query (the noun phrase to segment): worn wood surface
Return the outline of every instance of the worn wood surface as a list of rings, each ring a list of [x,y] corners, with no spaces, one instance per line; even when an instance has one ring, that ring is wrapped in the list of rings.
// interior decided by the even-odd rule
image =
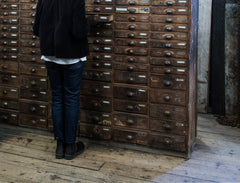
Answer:
[[[197,144],[190,160],[187,160],[182,158],[157,154],[146,153],[113,147],[87,143],[85,152],[72,161],[55,159],[54,154],[56,145],[50,132],[8,125],[0,123],[0,182],[37,183],[55,183],[75,182],[90,183],[100,183],[105,182],[110,183],[135,183],[148,182],[157,183],[162,182],[166,183],[173,182],[179,183],[184,182],[240,182],[240,129],[219,125],[213,116],[209,115],[198,115],[198,133]]]

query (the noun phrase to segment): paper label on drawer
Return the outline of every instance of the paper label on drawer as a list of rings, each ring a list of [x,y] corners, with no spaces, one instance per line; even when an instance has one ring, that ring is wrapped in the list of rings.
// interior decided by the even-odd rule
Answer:
[[[115,11],[116,9],[116,12],[128,12],[128,8],[126,7],[116,7]]]
[[[39,106],[42,108],[46,108],[46,106],[42,105]]]
[[[46,80],[47,79],[43,78],[39,80],[42,82],[46,82]]]
[[[46,120],[44,119],[40,119],[41,122],[46,122]]]
[[[186,80],[184,79],[180,78],[182,79],[178,78],[175,80],[178,82],[184,82]]]
[[[138,104],[139,107],[146,107],[146,105],[142,104]]]
[[[106,104],[110,104],[110,102],[108,101],[102,101],[102,103]]]
[[[107,20],[107,17],[103,16],[101,16],[100,19],[103,20]]]
[[[110,89],[110,86],[103,86],[104,89]]]
[[[106,117],[111,117],[107,114],[104,114],[101,116]]]
[[[112,10],[112,7],[105,7],[105,10]]]
[[[112,58],[112,56],[110,55],[104,55],[104,58]]]
[[[17,34],[11,34],[11,37],[17,37]]]
[[[184,9],[178,9],[178,12],[186,12],[188,10]]]
[[[177,72],[181,72],[184,73],[185,71],[185,69],[177,69]]]
[[[13,114],[10,115],[13,117],[17,117],[17,115]]]
[[[41,69],[45,69],[47,67],[43,66],[42,65]]]
[[[187,1],[185,0],[179,0],[178,3],[187,3]]]
[[[108,128],[103,128],[104,131],[110,131],[110,129]]]
[[[111,47],[104,47],[104,50],[111,50]]]
[[[178,46],[186,46],[186,43],[177,43]]]
[[[11,41],[11,44],[17,44],[17,41]]]
[[[105,2],[112,2],[112,0],[105,0]]]
[[[139,44],[147,44],[147,42],[145,41],[140,41]]]
[[[187,62],[183,61],[177,61],[178,64],[185,64]]]
[[[46,92],[40,92],[40,94],[46,95]]]
[[[17,76],[13,75],[11,75],[11,78],[17,78]]]
[[[112,42],[112,40],[110,39],[106,39],[103,41],[108,42]]]
[[[17,15],[17,12],[10,12],[11,15]]]
[[[12,92],[17,92],[17,90],[13,89],[9,90]]]
[[[146,90],[140,89],[137,91],[142,92],[146,92]]]
[[[146,78],[146,76],[144,75],[139,75],[138,77],[142,78]]]
[[[104,63],[104,66],[111,66],[111,63]]]
[[[147,36],[149,34],[145,33],[139,33],[140,36]]]
[[[183,112],[185,110],[182,108],[175,108],[174,111],[179,111]]]
[[[112,73],[108,72],[104,72],[105,75],[110,75]]]
[[[186,29],[186,26],[178,26],[179,29]]]
[[[11,56],[12,59],[17,59],[17,56],[13,56],[15,55]]]
[[[15,48],[11,48],[11,51],[17,52],[17,49]]]

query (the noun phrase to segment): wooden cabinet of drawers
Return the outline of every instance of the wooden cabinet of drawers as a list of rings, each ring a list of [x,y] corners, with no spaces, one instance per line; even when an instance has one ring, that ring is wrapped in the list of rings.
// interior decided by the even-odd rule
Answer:
[[[196,60],[198,9],[198,0],[85,0],[87,17],[92,16],[95,23],[91,27],[88,37],[90,49],[90,54],[84,68],[80,100],[79,131],[81,136],[102,140],[121,142],[138,146],[170,151],[182,156],[189,157],[193,147],[195,138],[196,114]],[[37,37],[33,35],[32,28],[34,21],[37,0],[1,0],[0,5],[0,27],[1,31],[0,50],[0,116],[2,121],[17,124],[52,129],[51,112],[51,98],[46,69],[44,63],[40,58],[39,41]]]

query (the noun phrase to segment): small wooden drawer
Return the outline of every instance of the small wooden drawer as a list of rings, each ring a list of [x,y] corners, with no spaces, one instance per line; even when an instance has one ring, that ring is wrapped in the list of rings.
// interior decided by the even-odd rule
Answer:
[[[37,2],[37,0],[18,0],[22,3],[31,3],[36,4]]]
[[[6,39],[2,40],[0,40],[0,45],[4,47],[6,46],[13,47],[17,47],[19,44],[20,43],[16,40]]]
[[[144,23],[135,23],[131,22],[133,23],[121,22],[115,22],[115,29],[120,30],[124,30],[137,31],[146,30],[144,31],[150,30],[150,24],[146,23],[148,24]]]
[[[138,47],[140,48],[136,48],[120,47],[115,47],[115,53],[120,54],[130,55],[135,56],[146,56],[148,55],[148,51],[147,48],[142,48]]]
[[[33,115],[20,114],[20,118],[19,123],[21,125],[27,126],[38,127],[43,128],[47,128],[47,119],[44,117],[37,116]]]
[[[148,107],[147,103],[142,102],[126,101],[116,99],[114,100],[114,104],[113,106],[115,111],[120,111],[133,113],[144,114],[148,114]]]
[[[150,64],[155,65],[163,66],[172,67],[172,66],[179,67],[187,67],[188,65],[188,60],[186,59],[178,59],[170,58],[172,59],[160,58],[159,58],[154,57],[150,58]]]
[[[89,16],[93,16],[93,20],[96,22],[106,23],[111,22],[114,20],[114,16],[112,15],[91,15]]]
[[[35,40],[28,41],[30,40],[21,40],[20,45],[20,46],[24,47],[28,47],[35,48],[35,47],[39,48],[40,46],[39,40],[33,39]]]
[[[89,46],[90,51],[100,53],[104,52],[107,53],[113,53],[114,51],[114,50],[113,46],[109,45],[110,46],[107,45],[103,46],[99,45],[91,44]]]
[[[187,111],[185,107],[175,106],[166,105],[158,104],[150,104],[150,116],[153,117],[163,119],[168,119],[182,121],[186,121],[187,118],[186,113]]]
[[[116,13],[115,20],[115,21],[122,22],[144,22],[148,23],[150,19],[150,16],[148,15],[141,15],[137,14],[133,15],[117,14]]]
[[[188,6],[188,1],[190,0],[152,0],[152,5],[161,6],[170,6],[168,7],[175,6]]]
[[[152,147],[160,149],[173,150],[175,151],[186,152],[186,137],[184,136],[174,136],[166,135],[154,134],[150,134],[149,137],[149,145]]]
[[[49,101],[49,97],[48,90],[45,89],[35,88],[36,89],[32,88],[33,89],[25,88],[21,88],[20,91],[20,98],[25,99],[35,100],[48,102]]]
[[[2,98],[4,99],[0,98],[0,108],[7,109],[18,110],[18,101],[16,100],[8,99]]]
[[[136,64],[128,63],[114,62],[113,64],[113,68],[116,70],[120,70],[132,72],[134,71],[137,72],[147,72],[148,70],[148,65]]]
[[[113,39],[107,38],[96,38],[90,37],[88,38],[88,42],[89,44],[102,45],[113,45],[114,41]]]
[[[114,86],[114,98],[129,100],[143,101],[146,102],[148,101],[148,89],[145,88],[141,88],[137,87],[139,88],[128,87],[118,86]]]
[[[108,98],[101,98],[93,97],[81,96],[80,99],[80,107],[84,109],[98,111],[107,112],[111,112],[112,110],[112,99]]]
[[[87,4],[86,9],[86,13],[90,14],[93,13],[93,14],[100,13],[113,13],[114,11],[114,7],[112,6],[88,6]]]
[[[33,48],[25,47],[21,47],[19,50],[19,51],[21,55],[21,59],[29,60],[31,61],[35,61],[32,59],[30,59],[35,57],[38,56],[39,61],[40,59],[40,54],[41,56],[40,49],[38,48]],[[30,57],[32,58],[29,58]]]
[[[157,88],[168,89],[185,90],[186,90],[187,86],[187,81],[186,77],[181,75],[182,76],[174,75],[151,75],[150,79],[150,83],[151,87]]]
[[[81,90],[80,93],[84,95],[102,96],[108,97],[112,95],[112,85],[108,83],[104,83],[100,82],[90,81],[82,80]]]
[[[112,29],[112,24],[108,24],[110,23],[106,24],[110,26],[104,28],[110,28],[108,29],[104,29],[100,27],[101,28],[97,27],[94,27],[94,29],[90,29],[89,36],[89,37],[93,36],[94,37],[99,37],[112,38],[114,34],[113,30],[109,30],[111,27]],[[107,25],[105,24],[104,24],[105,26]]]
[[[124,38],[139,39],[148,39],[150,34],[149,33],[148,31],[124,31],[116,30],[118,31],[114,31],[115,37],[120,38]]]
[[[5,98],[14,99],[18,99],[19,91],[20,90],[16,87],[0,86],[0,98]]]
[[[128,127],[126,128],[148,129],[148,118],[144,115],[138,115],[134,114],[134,115],[127,113],[114,113],[113,117],[113,121],[115,126]]]
[[[27,76],[21,75],[21,88],[32,89],[36,89],[41,90],[48,89],[48,79],[45,77],[28,76]]]
[[[96,4],[103,5],[107,5],[114,4],[114,0],[85,0],[86,5],[90,4],[88,5]]]
[[[97,125],[93,125],[89,124],[80,123],[79,128],[79,132],[80,136],[88,137],[99,140],[110,140],[112,137],[112,131],[111,127]]]
[[[32,25],[33,27],[34,23],[34,20],[33,19],[29,19],[23,18],[25,19],[20,19],[20,24],[23,25]]]
[[[170,24],[156,23],[152,23],[151,26],[151,30],[154,31],[169,32],[187,32],[188,30],[188,25],[186,24]]]
[[[26,34],[26,32],[31,33],[33,32],[33,26],[31,25],[20,25],[20,30],[21,32],[25,32]]]
[[[0,73],[0,84],[15,85],[19,85],[19,76],[15,74],[4,73]]]
[[[91,70],[84,70],[82,75],[83,79],[92,80],[100,81],[111,82],[112,80],[112,73],[111,71],[107,71]]]
[[[0,121],[6,123],[17,125],[18,125],[18,112],[8,110],[4,110],[0,109]]]
[[[27,114],[36,115],[43,116],[47,116],[48,108],[48,107],[45,103],[35,102],[30,102],[20,101],[20,112]]]
[[[114,59],[114,55],[105,53],[104,54],[102,53],[90,53],[89,57],[88,55],[88,60],[99,61],[108,61],[109,62],[113,60]]]
[[[27,40],[25,39],[30,40],[36,41],[37,39],[38,41],[38,37],[32,34],[22,33],[20,36],[21,40]]]
[[[12,25],[10,24],[17,25],[18,25],[19,21],[18,18],[0,18],[0,24],[7,24]]]
[[[166,33],[164,32],[152,32],[150,38],[151,36],[151,39],[169,40],[169,41],[172,40],[187,40],[187,33],[177,32]]]
[[[149,43],[149,41],[147,40],[140,40],[124,39],[115,39],[115,46],[121,46],[136,47],[148,47]]]
[[[150,91],[150,102],[153,103],[169,104],[185,106],[186,104],[186,93],[182,91],[177,91],[165,90],[165,91],[157,89],[151,88]]]
[[[146,132],[134,131],[130,130],[114,129],[113,132],[113,140],[115,141],[131,143],[136,144],[144,145],[148,145],[148,133]]]
[[[20,73],[23,74],[29,74],[33,76],[47,76],[47,72],[46,67],[45,65],[36,64],[26,63],[20,63]]]
[[[187,24],[188,22],[188,17],[186,16],[179,16],[165,15],[161,16],[157,15],[153,15],[151,18],[151,22],[156,23],[181,23]]]
[[[135,64],[135,63],[140,65],[143,64],[147,64],[149,63],[149,59],[148,57],[136,56],[131,56],[119,55],[115,55],[115,59],[113,59],[117,62],[124,62],[128,63]]]
[[[150,119],[150,130],[168,134],[169,134],[186,135],[187,133],[186,129],[187,129],[185,122],[179,122],[167,120],[154,119]]]
[[[163,48],[168,49],[172,48],[181,49],[186,49],[187,47],[187,42],[183,41],[163,41],[155,40],[151,40],[150,43],[151,48]]]
[[[15,18],[16,16],[16,19],[19,15],[19,11],[17,10],[2,10],[4,11],[0,11],[0,16],[7,17]]]
[[[150,12],[150,8],[147,6],[138,6],[140,7],[132,6],[119,6],[121,5],[115,7],[115,12],[117,13],[134,14],[149,14]]]
[[[173,74],[186,75],[188,70],[186,68],[182,67],[178,68],[180,67],[169,67],[155,66],[151,66],[150,69],[151,73],[165,74],[170,75],[168,74]]]
[[[15,3],[9,4],[3,3],[5,4],[1,4],[0,7],[1,11],[8,10],[18,10],[19,6],[17,3],[13,4]]]
[[[128,5],[132,6],[137,5],[137,6],[142,5],[143,6],[150,5],[150,2],[152,1],[148,0],[115,0],[115,4],[118,5]]]
[[[7,47],[3,45],[0,45],[0,52],[2,52],[4,54],[2,57],[4,59],[3,57],[4,57],[4,55],[9,55],[14,55],[14,58],[17,58],[18,50],[18,48],[14,47]]]
[[[17,60],[18,60],[18,56],[15,52],[14,54],[8,53],[4,53],[6,54],[3,54],[1,59],[3,60],[2,66],[2,70],[5,72],[9,72],[6,70],[10,70],[8,69],[10,68],[14,70],[17,68],[15,67],[19,68],[18,67]],[[15,63],[17,64],[16,66],[15,66],[14,67]],[[13,61],[15,62],[10,62]],[[13,63],[14,63],[14,64],[10,64]],[[18,73],[18,69],[17,70]],[[17,71],[15,71],[13,71],[15,72]],[[8,63],[9,62],[11,63]]]
[[[23,2],[20,6],[20,9],[23,10],[30,10],[34,12],[35,12],[37,7],[36,4],[25,3],[24,5]]]
[[[20,14],[21,18],[31,18],[33,21],[35,19],[36,13],[35,11],[21,11],[21,16]]]
[[[154,57],[166,57],[167,59],[170,58],[187,58],[188,55],[187,50],[188,49],[177,50],[179,49],[154,49],[154,48],[150,50],[150,55]]]
[[[143,73],[127,72],[115,71],[114,74],[114,82],[117,83],[121,83],[134,84],[147,85],[148,83],[148,77],[146,73],[145,72]]]
[[[84,64],[84,68],[89,69],[102,69],[104,70],[108,69],[112,69],[112,63],[110,62],[93,61],[89,61]]]
[[[42,64],[44,63],[43,59],[42,61],[40,55],[34,55],[36,54],[30,55],[25,55],[21,54],[19,57],[22,62],[29,62]]]
[[[179,7],[175,6],[171,7],[157,6],[159,7],[154,6],[151,8],[151,12],[152,14],[167,15],[187,15],[188,13],[188,8],[186,7]]]
[[[18,33],[9,33],[5,32],[1,34],[1,38],[5,40],[11,39],[12,40],[18,40]]]
[[[110,113],[100,112],[92,111],[80,110],[80,120],[81,122],[93,124],[107,126],[112,126],[112,115]]]
[[[17,62],[9,61],[2,61],[0,64],[0,72],[5,72],[9,73],[7,72],[13,73],[17,73],[18,71],[18,64]]]

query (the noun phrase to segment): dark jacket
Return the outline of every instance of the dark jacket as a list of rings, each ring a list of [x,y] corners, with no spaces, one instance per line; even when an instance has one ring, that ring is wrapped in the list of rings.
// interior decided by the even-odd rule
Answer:
[[[85,16],[85,4],[84,0],[38,0],[35,22],[33,27],[33,31],[35,35],[40,37],[40,44],[41,54],[47,56],[55,56],[59,58],[80,58],[89,55],[89,52],[87,36],[89,30],[89,26],[87,20]]]

